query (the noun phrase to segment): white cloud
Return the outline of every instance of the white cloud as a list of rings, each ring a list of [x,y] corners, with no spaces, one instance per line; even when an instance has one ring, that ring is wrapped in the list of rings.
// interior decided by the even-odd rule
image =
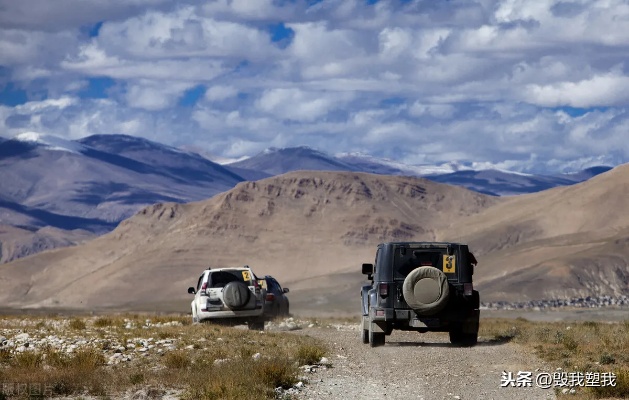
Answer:
[[[0,107],[0,135],[7,136],[29,130],[74,138],[96,133],[120,132],[141,135],[173,145],[194,145],[218,156],[240,157],[270,146],[312,145],[332,153],[358,150],[398,160],[429,162],[461,160],[524,170],[584,164],[585,160],[629,161],[629,149],[626,138],[629,127],[629,66],[626,61],[629,50],[629,6],[624,0],[572,1],[479,0],[466,2],[384,1],[371,5],[361,0],[326,0],[310,5],[305,1],[287,2],[271,0],[215,0],[204,2],[156,0],[59,0],[55,5],[45,0],[3,1],[0,26],[0,89],[10,81],[15,89],[25,88],[30,101],[24,105]],[[293,33],[280,44],[272,42],[273,27],[282,22]],[[110,78],[114,87],[95,93],[91,78]],[[193,87],[198,98],[194,106],[180,106],[180,99]],[[96,37],[89,37],[86,30],[99,21],[104,21]]]
[[[629,77],[616,72],[607,74],[594,76],[589,79],[573,82],[568,82],[564,81],[546,85],[538,85],[532,84],[527,86],[524,95],[524,99],[534,104],[553,107],[558,106],[565,105],[584,108],[605,106],[626,105],[629,101]]]
[[[150,111],[161,110],[167,108],[172,107],[188,88],[189,90],[193,85],[184,83],[176,82],[165,85],[159,81],[151,81],[143,80],[136,84],[132,84],[127,90],[126,96],[127,104],[132,107],[142,108]]]
[[[215,85],[208,89],[205,94],[205,98],[210,101],[220,101],[225,100],[229,98],[235,97],[238,93],[238,91],[235,87],[231,86],[219,85]]]
[[[273,115],[281,119],[288,119],[296,121],[313,121],[319,118],[324,117],[329,113],[332,108],[342,105],[350,100],[353,96],[349,93],[311,92],[293,88],[287,89],[272,89],[265,91],[257,101],[256,106],[259,110]]]

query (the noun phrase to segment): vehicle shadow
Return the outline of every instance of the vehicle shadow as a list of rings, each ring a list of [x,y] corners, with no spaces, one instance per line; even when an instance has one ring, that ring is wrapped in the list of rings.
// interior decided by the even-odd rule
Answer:
[[[425,347],[446,348],[451,347],[455,348],[466,347],[470,346],[464,346],[454,345],[450,343],[436,342],[403,342],[387,341],[386,344],[391,346],[400,347]],[[505,344],[510,342],[514,338],[511,336],[500,336],[490,339],[479,339],[478,343],[474,347],[478,347],[497,346]]]

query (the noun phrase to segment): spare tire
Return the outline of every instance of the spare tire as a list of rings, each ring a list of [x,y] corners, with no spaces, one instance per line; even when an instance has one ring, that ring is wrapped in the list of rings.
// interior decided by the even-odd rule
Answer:
[[[223,301],[229,308],[234,309],[239,309],[247,305],[249,301],[251,293],[249,289],[246,284],[240,281],[232,281],[225,285],[223,289]]]
[[[418,313],[424,315],[432,315],[442,310],[447,303],[449,295],[449,287],[447,278],[442,271],[436,268],[428,266],[423,266],[415,269],[409,273],[403,284],[403,296],[408,305]]]

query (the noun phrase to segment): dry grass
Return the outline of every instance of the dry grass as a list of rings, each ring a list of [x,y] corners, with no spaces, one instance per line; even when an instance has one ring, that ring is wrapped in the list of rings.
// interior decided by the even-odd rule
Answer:
[[[481,321],[479,336],[497,341],[511,341],[533,349],[538,356],[566,372],[593,372],[606,373],[611,372],[616,375],[616,386],[576,388],[576,395],[569,395],[570,399],[586,400],[604,398],[629,398],[629,321],[617,323],[587,322],[552,323],[532,322],[519,318],[515,320],[490,319]]]
[[[326,353],[324,349],[314,338],[278,332],[259,332],[208,324],[190,325],[188,316],[180,316],[113,315],[97,317],[75,317],[68,321],[55,317],[47,318],[44,325],[41,318],[17,317],[0,319],[0,332],[9,338],[18,333],[28,333],[33,341],[50,335],[67,338],[68,342],[85,338],[94,339],[93,343],[80,346],[70,353],[51,346],[29,346],[36,349],[20,353],[0,349],[0,386],[19,384],[27,386],[37,385],[46,396],[88,396],[117,398],[129,391],[135,391],[141,388],[158,392],[173,389],[184,399],[253,399],[274,398],[276,386],[290,387],[297,382],[301,360],[319,358]],[[109,366],[106,361],[122,346],[134,344],[139,347],[151,337],[153,342],[168,339],[176,348],[157,353],[157,346],[148,351],[146,356],[132,348],[124,349],[123,355],[133,355],[133,360]],[[4,397],[11,398],[29,398],[29,393],[13,394]]]

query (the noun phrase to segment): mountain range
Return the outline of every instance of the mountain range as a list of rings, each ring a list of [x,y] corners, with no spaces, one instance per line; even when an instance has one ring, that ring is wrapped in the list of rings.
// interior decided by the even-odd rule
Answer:
[[[360,263],[373,261],[376,244],[382,241],[431,240],[468,242],[479,261],[474,280],[483,300],[523,300],[594,295],[629,294],[629,219],[626,196],[629,191],[629,165],[622,165],[582,183],[519,196],[505,197],[488,196],[459,187],[437,183],[423,178],[328,171],[297,171],[254,182],[241,182],[232,189],[206,200],[186,204],[164,203],[148,206],[110,232],[79,246],[56,249],[0,266],[0,301],[8,307],[161,310],[187,310],[190,301],[185,288],[193,285],[201,270],[208,267],[251,265],[259,275],[272,274],[290,288],[293,300],[329,310],[342,308],[354,310],[358,305],[358,289],[362,280],[359,270]]]
[[[0,138],[0,172],[0,263],[55,247],[75,245],[112,230],[122,221],[148,205],[166,202],[184,203],[206,199],[230,189],[243,180],[253,181],[293,171],[306,170],[360,172],[405,176],[425,176],[434,181],[462,186],[481,193],[493,195],[507,195],[535,192],[557,186],[578,183],[610,168],[601,167],[583,171],[579,174],[550,176],[521,174],[507,171],[487,170],[476,171],[467,166],[455,163],[415,166],[355,153],[331,155],[306,147],[268,149],[255,156],[235,163],[221,165],[197,154],[137,137],[124,135],[95,135],[72,141],[26,131],[12,139]]]

